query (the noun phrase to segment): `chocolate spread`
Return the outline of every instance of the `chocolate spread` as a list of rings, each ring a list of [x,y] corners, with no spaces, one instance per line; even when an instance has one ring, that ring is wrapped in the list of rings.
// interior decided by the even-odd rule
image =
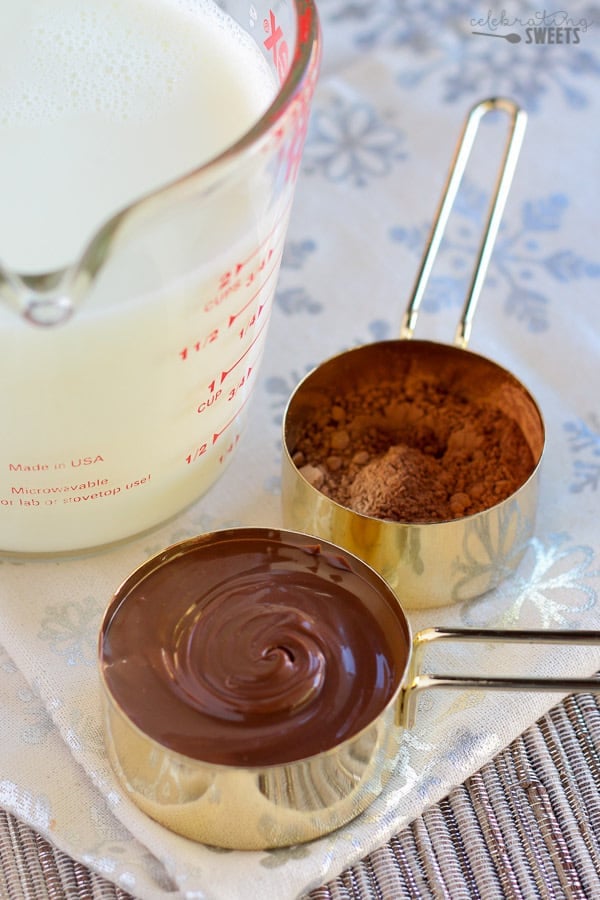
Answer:
[[[383,710],[401,682],[408,654],[407,630],[392,593],[362,564],[336,547],[297,535],[264,529],[234,529],[181,545],[183,549],[157,561],[145,576],[129,580],[105,625],[101,643],[102,670],[110,693],[131,721],[160,744],[185,755],[213,763],[240,766],[266,766],[305,758],[333,747],[363,729]]]

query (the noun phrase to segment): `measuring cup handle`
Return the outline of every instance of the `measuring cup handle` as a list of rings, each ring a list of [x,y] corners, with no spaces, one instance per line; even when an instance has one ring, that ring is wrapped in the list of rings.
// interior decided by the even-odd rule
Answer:
[[[428,628],[416,633],[413,642],[411,660],[406,682],[400,696],[398,708],[398,723],[410,728],[414,723],[418,695],[423,690],[431,688],[444,688],[507,691],[536,691],[566,693],[585,692],[600,693],[600,680],[595,679],[551,678],[475,676],[464,676],[437,674],[420,674],[423,653],[432,643],[454,641],[485,643],[521,643],[543,645],[595,646],[600,648],[600,632],[589,630],[509,630],[444,628]]]
[[[411,297],[404,316],[401,331],[401,338],[409,339],[413,336],[419,310],[448,219],[459,189],[481,120],[491,111],[501,110],[510,116],[510,126],[504,152],[490,204],[470,284],[455,337],[455,344],[464,349],[469,341],[474,313],[485,276],[514,174],[526,127],[527,115],[514,101],[504,98],[488,98],[476,104],[466,118],[450,170],[426,245]]]

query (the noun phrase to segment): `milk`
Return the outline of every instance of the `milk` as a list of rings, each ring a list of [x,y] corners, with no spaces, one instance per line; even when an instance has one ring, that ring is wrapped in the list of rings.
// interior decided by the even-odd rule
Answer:
[[[0,260],[19,272],[49,271],[72,262],[103,220],[143,194],[200,165],[232,143],[258,119],[275,93],[271,74],[252,41],[207,0],[18,0],[2,0],[0,39],[0,195],[5,212],[0,217]]]
[[[199,201],[193,184],[183,181],[168,198],[147,199],[123,222],[107,261],[68,322],[50,327],[35,326],[0,304],[0,342],[4,373],[0,404],[0,549],[32,553],[70,551],[116,541],[158,524],[189,504],[216,479],[238,444],[263,349],[291,199],[291,185],[281,186],[274,149],[237,166],[228,184]],[[214,157],[243,134],[266,108],[276,92],[271,72],[253,42],[210,3],[190,0],[38,0],[2,1],[0,108],[0,261],[11,269],[26,274],[54,270],[77,260],[103,223],[124,207]]]

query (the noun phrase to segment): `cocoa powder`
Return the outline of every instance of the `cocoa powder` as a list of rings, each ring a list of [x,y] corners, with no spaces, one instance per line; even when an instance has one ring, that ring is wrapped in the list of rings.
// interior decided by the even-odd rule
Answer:
[[[372,517],[410,523],[426,523],[446,521],[481,512],[509,497],[528,479],[535,465],[532,453],[517,423],[500,409],[451,392],[434,379],[420,373],[401,384],[383,381],[335,395],[307,425],[292,450],[292,458],[304,477],[321,492],[343,506]]]

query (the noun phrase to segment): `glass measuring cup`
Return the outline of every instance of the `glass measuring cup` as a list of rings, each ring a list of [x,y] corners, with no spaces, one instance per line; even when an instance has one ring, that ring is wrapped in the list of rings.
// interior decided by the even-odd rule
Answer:
[[[0,344],[3,361],[3,387],[0,397],[0,551],[22,553],[60,553],[110,544],[155,526],[193,502],[220,476],[238,445],[261,359],[320,57],[319,26],[312,0],[246,3],[228,0],[216,4],[221,22],[254,47],[274,87],[263,112],[246,131],[211,158],[178,173],[125,205],[98,225],[73,262],[39,270],[15,271],[0,252]],[[142,168],[149,149],[139,145],[139,163]],[[66,0],[55,0],[48,8],[68,5]]]

